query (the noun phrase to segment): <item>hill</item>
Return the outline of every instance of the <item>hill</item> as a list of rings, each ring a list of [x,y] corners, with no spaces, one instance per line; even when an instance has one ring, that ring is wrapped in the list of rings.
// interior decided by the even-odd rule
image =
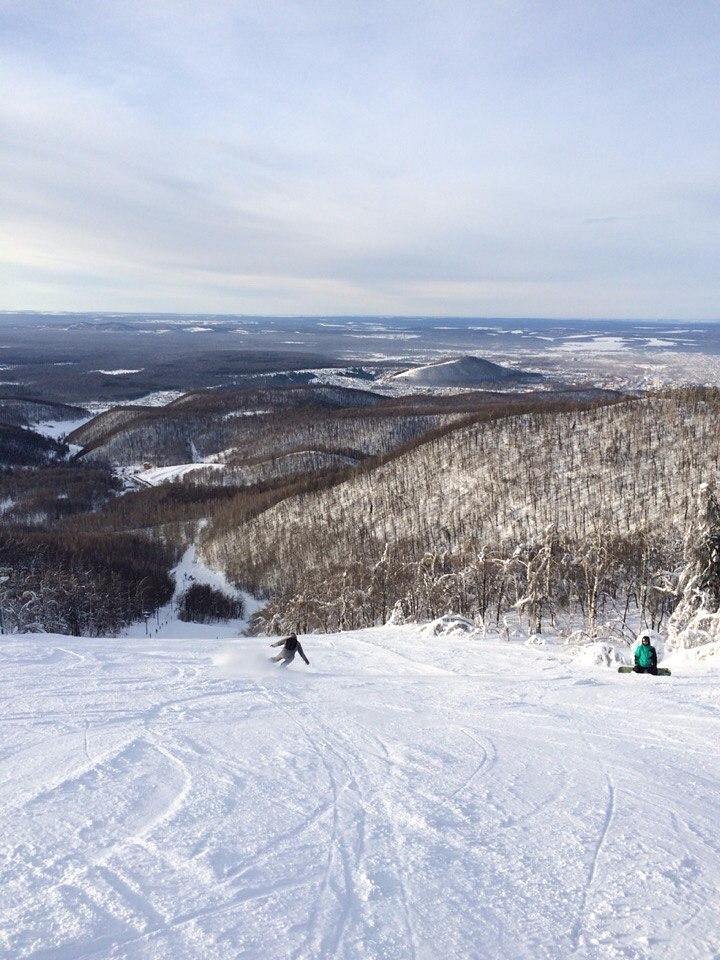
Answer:
[[[463,357],[445,360],[422,366],[414,367],[396,374],[390,379],[412,384],[417,387],[438,388],[478,388],[490,386],[517,386],[523,384],[537,384],[547,379],[541,374],[502,366],[483,358],[468,355]]]
[[[17,426],[26,426],[44,421],[63,422],[71,423],[89,415],[88,411],[81,407],[57,402],[48,401],[41,398],[18,395],[0,395],[0,423]]]
[[[461,394],[387,397],[369,391],[326,385],[284,387],[267,386],[234,390],[203,391],[187,394],[162,407],[119,406],[98,415],[70,434],[67,441],[81,448],[77,458],[82,462],[99,462],[127,468],[164,468],[152,474],[153,482],[184,477],[195,482],[248,485],[269,478],[320,471],[335,464],[362,461],[369,457],[388,455],[399,447],[482,411],[533,405],[572,407],[613,400],[617,396],[607,391],[566,390],[519,393],[476,391]],[[199,474],[199,464],[208,467]]]
[[[672,595],[652,579],[673,568],[700,483],[713,478],[720,455],[716,404],[692,399],[658,398],[629,401],[582,411],[529,413],[459,426],[369,470],[360,469],[339,484],[285,499],[240,524],[222,511],[206,535],[205,554],[255,590],[278,595],[278,609],[294,607],[295,599],[310,592],[322,598],[306,614],[312,624],[347,622],[370,623],[397,600],[408,601],[411,612],[424,617],[449,608],[472,614],[495,608],[498,617],[523,596],[530,562],[551,529],[557,542],[546,547],[552,554],[559,603],[575,601],[587,607],[588,549],[605,565],[603,587],[609,598],[625,595],[635,577],[642,586],[640,602],[659,605],[642,613],[662,622]],[[513,551],[530,550],[524,571]]]
[[[0,468],[41,466],[63,457],[67,448],[51,438],[45,437],[29,429],[0,422]]]

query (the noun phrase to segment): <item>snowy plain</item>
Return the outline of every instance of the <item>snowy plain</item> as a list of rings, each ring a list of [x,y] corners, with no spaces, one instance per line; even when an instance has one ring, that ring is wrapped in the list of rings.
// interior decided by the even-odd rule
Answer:
[[[273,667],[267,638],[208,639],[213,628],[197,628],[193,639],[139,638],[94,639],[44,635],[4,637],[0,643],[1,750],[0,755],[0,956],[9,960],[167,960],[238,960],[423,960],[604,958],[712,960],[720,948],[720,772],[717,670],[677,669],[670,679],[618,675],[614,670],[577,665],[563,648],[539,648],[475,637],[432,637],[415,625],[302,638],[312,666]]]

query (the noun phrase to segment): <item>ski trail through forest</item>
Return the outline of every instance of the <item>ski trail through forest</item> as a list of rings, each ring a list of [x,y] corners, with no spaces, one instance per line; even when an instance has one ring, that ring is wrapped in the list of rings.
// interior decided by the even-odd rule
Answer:
[[[311,662],[281,670],[268,663],[267,640],[101,640],[39,635],[4,639],[0,649],[0,956],[5,960],[131,960],[169,958],[276,960],[465,960],[469,958],[547,960],[713,960],[720,944],[720,849],[714,825],[720,822],[718,672],[664,678],[625,676],[600,668],[582,667],[549,650],[461,637],[427,640],[415,626],[302,638]]]

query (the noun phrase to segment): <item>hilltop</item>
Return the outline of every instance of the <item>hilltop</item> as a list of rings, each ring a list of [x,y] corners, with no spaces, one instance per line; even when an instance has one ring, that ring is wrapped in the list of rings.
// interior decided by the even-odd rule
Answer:
[[[421,366],[413,367],[393,375],[391,380],[412,383],[415,387],[440,388],[478,388],[488,386],[517,386],[523,384],[538,384],[546,379],[544,375],[510,367],[506,367],[480,357],[468,355],[458,358],[448,359]]]

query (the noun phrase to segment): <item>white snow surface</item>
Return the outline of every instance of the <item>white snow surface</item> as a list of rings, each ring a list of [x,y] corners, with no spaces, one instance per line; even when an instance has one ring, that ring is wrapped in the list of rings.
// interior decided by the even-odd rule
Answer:
[[[149,406],[158,407],[165,406],[184,395],[184,391],[178,390],[158,390],[133,400],[112,400],[94,401],[83,404],[93,415],[97,415],[115,407],[142,406]],[[156,331],[161,333],[166,331]]]
[[[142,484],[153,486],[166,482],[179,481],[189,473],[199,469],[223,469],[225,465],[206,460],[201,460],[195,462],[162,467],[154,467],[143,469],[134,469],[127,472],[128,475],[133,477]]]
[[[267,640],[92,639],[33,634],[2,638],[0,792],[0,957],[16,960],[195,960],[439,960],[599,958],[708,960],[716,956],[720,935],[720,790],[718,671],[654,678],[574,665],[563,652],[461,636],[428,639],[416,625],[302,638],[312,665],[271,666]]]
[[[139,622],[128,627],[123,632],[123,636],[140,638],[150,636],[178,639],[212,639],[235,638],[245,635],[248,631],[252,617],[264,606],[264,602],[235,586],[224,573],[208,566],[198,555],[196,545],[191,545],[186,549],[178,563],[171,572],[175,586],[172,600],[162,607],[145,622]],[[178,602],[182,594],[194,584],[207,585],[231,598],[243,600],[245,615],[243,619],[232,619],[207,624],[181,621],[177,615]]]
[[[110,376],[116,376],[133,374],[141,372],[143,368],[128,369],[122,368],[118,368],[116,369],[100,369],[93,371],[91,371]]]
[[[31,429],[37,433],[48,438],[56,440],[61,440],[75,430],[79,428],[92,419],[92,415],[90,414],[79,418],[67,420],[50,420],[35,422],[31,424]]]

